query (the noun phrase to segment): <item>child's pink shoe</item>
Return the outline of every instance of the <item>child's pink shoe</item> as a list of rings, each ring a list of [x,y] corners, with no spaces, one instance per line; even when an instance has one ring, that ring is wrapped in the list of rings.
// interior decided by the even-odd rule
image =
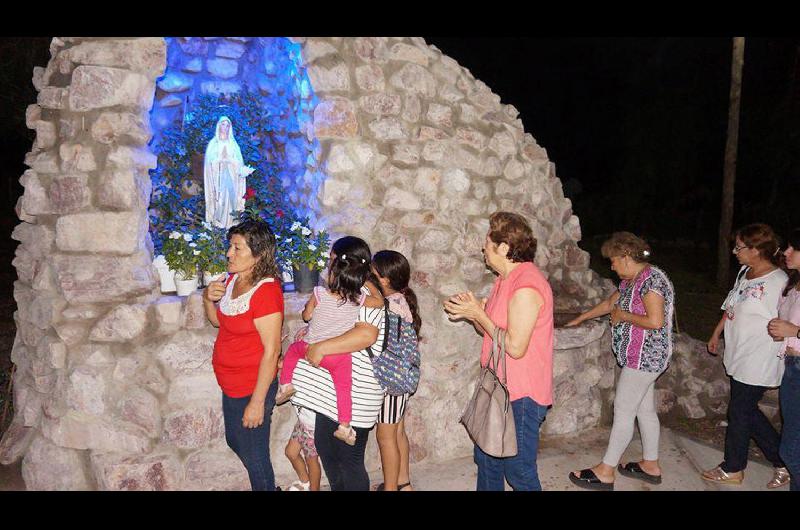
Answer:
[[[356,439],[356,433],[354,429],[350,426],[346,427],[340,424],[336,431],[333,434],[336,438],[346,443],[351,446],[354,446]]]
[[[276,406],[284,403],[287,401],[295,394],[296,390],[292,384],[289,383],[285,385],[279,385],[278,393],[276,396]]]

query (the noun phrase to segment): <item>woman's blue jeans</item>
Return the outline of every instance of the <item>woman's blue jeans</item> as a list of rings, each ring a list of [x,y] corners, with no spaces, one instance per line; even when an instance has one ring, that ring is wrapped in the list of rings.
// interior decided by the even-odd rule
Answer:
[[[250,396],[239,398],[234,398],[227,396],[223,393],[223,412],[226,442],[241,460],[248,473],[252,491],[275,491],[275,480],[274,473],[270,458],[269,445],[271,419],[278,387],[277,377],[270,386],[266,397],[263,423],[258,428],[245,428],[242,423],[244,412],[250,400]]]
[[[474,451],[474,460],[478,467],[476,491],[501,491],[505,489],[504,478],[515,491],[541,491],[541,485],[538,477],[537,460],[540,427],[545,418],[548,407],[539,404],[529,397],[525,397],[511,402],[515,423],[518,452],[514,457],[499,458],[493,457],[485,453],[476,445]]]
[[[786,356],[785,361],[785,369],[779,393],[780,403],[783,419],[781,439],[779,451],[781,458],[788,469],[791,477],[790,486],[790,491],[800,491],[800,356]]]

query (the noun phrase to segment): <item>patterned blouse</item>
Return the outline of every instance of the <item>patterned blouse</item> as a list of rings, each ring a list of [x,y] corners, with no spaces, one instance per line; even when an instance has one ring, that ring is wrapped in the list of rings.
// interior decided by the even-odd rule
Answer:
[[[651,330],[642,328],[626,321],[612,326],[612,349],[620,366],[655,373],[663,372],[667,368],[672,352],[672,320],[674,304],[674,291],[672,283],[663,271],[657,267],[648,264],[633,281],[623,280],[618,287],[620,295],[616,305],[624,310],[637,315],[645,315],[644,296],[652,290],[664,299],[664,322],[661,328]]]

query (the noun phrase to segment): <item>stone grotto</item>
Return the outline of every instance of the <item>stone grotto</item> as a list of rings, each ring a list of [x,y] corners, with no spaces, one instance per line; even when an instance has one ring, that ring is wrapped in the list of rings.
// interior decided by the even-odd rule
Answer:
[[[50,62],[32,73],[39,99],[27,108],[27,125],[37,133],[20,180],[25,190],[18,204],[15,298],[17,334],[13,349],[15,418],[0,443],[0,464],[22,461],[23,477],[28,490],[248,490],[246,470],[225,444],[219,390],[210,363],[216,330],[205,319],[200,291],[183,297],[163,295],[158,286],[148,212],[153,186],[149,173],[159,164],[150,142],[199,95],[256,91],[283,126],[275,134],[278,177],[290,200],[335,238],[349,233],[366,239],[374,252],[389,247],[409,257],[422,314],[422,380],[406,416],[412,462],[438,462],[471,454],[472,444],[458,420],[478,372],[479,338],[467,324],[449,321],[440,306],[445,297],[468,288],[485,297],[494,279],[483,264],[480,251],[491,212],[501,209],[521,213],[530,221],[539,242],[536,261],[549,278],[556,297],[557,324],[608,295],[614,285],[589,269],[589,255],[577,246],[582,231],[546,151],[524,128],[515,109],[458,63],[420,38],[378,37],[280,38],[276,37],[60,38],[52,39]],[[573,434],[608,420],[616,371],[606,322],[589,322],[575,329],[556,329],[555,403],[543,427],[543,437]],[[659,382],[659,408],[695,418],[724,410],[727,382],[718,364],[704,358],[699,342],[679,335],[672,371]],[[271,452],[279,485],[293,473],[282,451],[296,418],[289,406],[274,409]],[[285,331],[294,334],[305,297],[287,292]],[[367,469],[380,468],[376,442],[369,442]]]

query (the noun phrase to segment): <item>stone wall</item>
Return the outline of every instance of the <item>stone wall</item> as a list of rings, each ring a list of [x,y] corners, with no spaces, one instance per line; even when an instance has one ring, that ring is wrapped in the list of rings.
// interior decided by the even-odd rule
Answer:
[[[457,421],[477,373],[478,336],[466,324],[450,322],[440,308],[445,296],[467,288],[485,296],[494,278],[482,265],[480,250],[491,211],[508,208],[528,217],[540,242],[536,260],[553,284],[558,311],[571,311],[597,302],[609,286],[588,269],[588,255],[577,247],[581,229],[546,153],[523,128],[516,111],[454,61],[417,38],[296,38],[291,41],[206,38],[54,38],[49,64],[33,72],[39,100],[28,108],[27,121],[38,133],[21,180],[26,190],[16,208],[21,221],[12,236],[21,242],[14,263],[20,279],[15,283],[17,335],[11,358],[15,364],[15,420],[0,444],[0,463],[23,459],[23,474],[29,489],[240,489],[247,486],[243,468],[224,444],[219,395],[209,362],[215,331],[205,321],[198,293],[185,298],[160,296],[154,275],[147,214],[151,187],[148,172],[157,162],[147,145],[153,134],[150,121],[164,119],[190,91],[218,89],[222,82],[256,80],[263,95],[272,94],[265,50],[300,48],[297,70],[298,97],[275,107],[297,113],[298,131],[285,134],[289,145],[283,183],[333,235],[356,234],[370,241],[373,251],[393,247],[410,258],[423,319],[423,379],[407,413],[413,461],[436,461],[469,454],[472,445]],[[612,380],[604,326],[589,324],[579,329],[556,332],[556,402],[544,432],[564,435],[597,424]],[[294,420],[288,406],[275,412],[271,451],[279,477],[289,477],[290,467],[281,454]],[[287,295],[287,332],[296,329],[303,299]],[[368,468],[378,467],[376,444],[369,444]],[[181,79],[167,81],[174,65]]]

